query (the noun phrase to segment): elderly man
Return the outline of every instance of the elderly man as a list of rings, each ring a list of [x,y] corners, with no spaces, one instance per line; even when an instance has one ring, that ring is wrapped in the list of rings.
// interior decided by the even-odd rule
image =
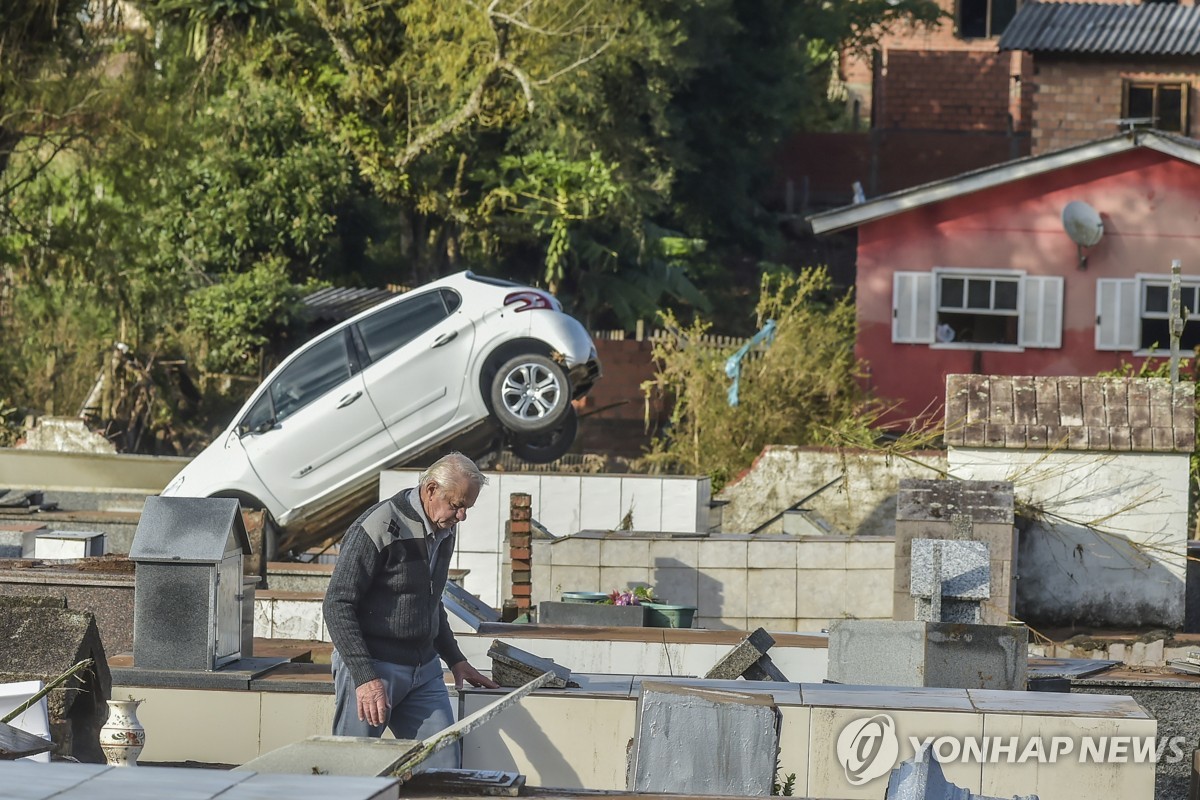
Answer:
[[[332,657],[336,702],[333,731],[335,735],[380,737],[386,725],[397,739],[423,739],[452,724],[453,716],[438,656],[449,666],[457,689],[465,682],[489,688],[498,686],[469,665],[456,643],[441,602],[458,522],[465,520],[487,478],[470,459],[455,452],[438,460],[421,475],[418,486],[401,492],[368,508],[347,530],[324,602],[324,616],[335,648]],[[457,748],[449,748],[434,756],[426,766],[457,767]]]

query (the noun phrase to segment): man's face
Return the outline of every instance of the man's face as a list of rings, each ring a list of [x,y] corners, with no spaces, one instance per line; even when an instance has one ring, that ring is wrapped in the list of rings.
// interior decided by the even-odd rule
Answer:
[[[445,530],[466,519],[468,510],[474,506],[480,492],[480,487],[468,479],[461,479],[444,488],[432,482],[424,485],[421,490],[423,505],[425,511],[434,528],[440,531]]]

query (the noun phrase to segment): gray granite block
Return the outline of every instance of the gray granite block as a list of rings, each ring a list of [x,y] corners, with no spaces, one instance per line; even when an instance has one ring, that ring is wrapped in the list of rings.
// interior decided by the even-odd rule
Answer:
[[[990,566],[988,549],[986,543],[975,541],[928,539],[913,539],[912,544],[910,593],[915,597],[931,597],[935,591],[934,560],[934,547],[941,546],[941,598],[984,600],[990,598]]]

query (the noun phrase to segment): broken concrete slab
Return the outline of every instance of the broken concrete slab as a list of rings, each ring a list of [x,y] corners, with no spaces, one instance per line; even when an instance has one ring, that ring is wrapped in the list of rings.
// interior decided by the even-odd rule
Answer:
[[[778,750],[781,715],[770,695],[700,688],[663,681],[644,681],[638,698],[637,721],[627,788],[639,792],[661,792],[698,795],[766,796],[771,794]]]
[[[314,736],[260,755],[234,770],[274,774],[314,774],[348,776],[387,776],[421,745],[421,741],[339,736]]]
[[[448,581],[443,591],[442,600],[447,611],[465,622],[472,630],[477,632],[482,624],[492,622],[499,622],[501,618],[499,613],[460,585],[452,581]]]
[[[45,607],[29,598],[0,596],[0,641],[6,643],[0,649],[0,683],[37,680],[49,683],[81,661],[92,658],[93,666],[70,679],[48,695],[51,732],[57,754],[71,756],[81,761],[101,763],[105,760],[98,743],[99,730],[107,718],[112,682],[103,645],[92,614],[85,611],[74,611],[59,607]],[[61,603],[61,599],[55,598],[50,602]]]
[[[946,780],[937,759],[929,745],[925,745],[911,758],[898,765],[890,774],[885,800],[1038,800],[1037,795],[1019,796],[1005,798],[977,795]]]
[[[551,688],[564,688],[573,685],[570,679],[571,670],[550,660],[535,655],[498,640],[493,640],[487,655],[492,659],[492,677],[499,685],[507,687],[519,687],[547,672],[552,673],[555,677],[544,685]]]
[[[787,678],[783,674],[774,664],[766,653],[776,642],[764,628],[758,628],[750,634],[718,661],[704,676],[707,679],[733,680],[742,677],[748,680],[769,680],[787,682]]]
[[[20,759],[45,753],[53,748],[53,742],[2,722],[0,722],[0,761]]]
[[[526,782],[525,776],[518,773],[492,770],[440,769],[430,769],[414,775],[405,782],[405,796],[417,795],[447,797],[495,796],[517,797],[521,795]]]

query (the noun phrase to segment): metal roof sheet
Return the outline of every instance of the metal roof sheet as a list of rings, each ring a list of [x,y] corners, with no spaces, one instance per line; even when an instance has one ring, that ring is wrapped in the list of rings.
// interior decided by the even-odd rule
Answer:
[[[999,40],[1000,50],[1021,50],[1036,53],[1064,53],[1118,55],[1189,56],[1200,55],[1200,6],[1187,6],[1164,3],[1149,3],[1025,2]]]
[[[383,289],[371,288],[349,288],[332,287],[321,289],[306,296],[302,300],[307,316],[312,319],[321,320],[342,321],[395,296],[395,292]]]

